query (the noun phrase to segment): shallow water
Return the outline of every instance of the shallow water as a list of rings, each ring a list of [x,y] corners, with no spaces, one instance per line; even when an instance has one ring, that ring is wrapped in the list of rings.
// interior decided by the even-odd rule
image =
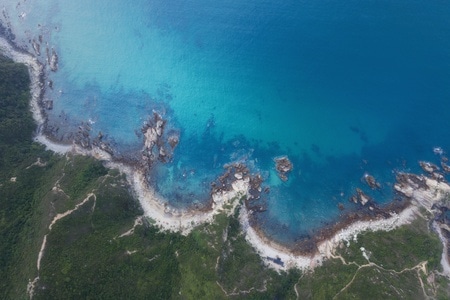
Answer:
[[[263,175],[271,189],[266,200],[268,210],[259,216],[263,229],[276,240],[289,243],[337,220],[340,214],[339,203],[343,203],[347,211],[354,209],[348,199],[357,186],[371,194],[381,205],[393,200],[391,186],[397,170],[418,171],[417,160],[438,161],[432,150],[435,145],[450,149],[447,131],[450,125],[450,5],[437,1],[273,1],[183,1],[136,0],[131,4],[125,1],[73,1],[19,2],[0,0],[4,10],[3,23],[10,22],[18,44],[31,46],[28,41],[43,36],[40,60],[45,61],[45,45],[55,48],[59,55],[59,71],[50,75],[54,88],[47,91],[46,98],[54,100],[54,109],[49,112],[49,123],[60,128],[58,135],[67,136],[83,121],[92,123],[94,134],[102,130],[124,155],[138,151],[142,142],[137,132],[154,109],[165,114],[171,126],[181,131],[181,141],[171,164],[155,166],[151,183],[173,206],[182,207],[205,202],[208,198],[210,183],[223,169],[224,164],[233,161],[244,161]],[[285,154],[294,162],[294,170],[286,184],[277,178],[272,158]],[[366,171],[383,183],[382,191],[371,192],[361,180]]]

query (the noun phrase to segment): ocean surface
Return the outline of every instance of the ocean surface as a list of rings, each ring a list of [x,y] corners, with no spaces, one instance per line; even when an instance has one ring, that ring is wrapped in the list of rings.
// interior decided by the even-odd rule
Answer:
[[[208,200],[211,182],[224,171],[224,163],[244,162],[254,171],[262,174],[271,191],[261,200],[268,209],[257,216],[262,229],[275,240],[289,244],[339,220],[340,215],[358,209],[348,200],[358,187],[371,195],[380,206],[395,201],[392,186],[397,171],[420,172],[418,160],[439,161],[432,149],[437,146],[450,150],[450,2],[422,0],[375,1],[337,0],[299,1],[249,0],[245,1],[167,0],[134,0],[20,1],[0,0],[2,11],[1,22],[11,27],[17,44],[34,52],[30,42],[42,40],[39,58],[45,64],[47,48],[59,54],[59,71],[48,73],[54,89],[47,88],[45,99],[54,101],[54,108],[49,112],[49,125],[58,128],[58,137],[66,141],[82,122],[91,124],[94,136],[101,131],[123,156],[136,155],[142,147],[140,129],[154,110],[162,113],[172,127],[181,131],[181,140],[171,163],[154,167],[150,183],[167,202],[178,208],[200,205]],[[280,181],[276,173],[273,158],[287,154],[295,166],[287,182]],[[381,191],[371,191],[362,178],[367,172],[383,184]]]

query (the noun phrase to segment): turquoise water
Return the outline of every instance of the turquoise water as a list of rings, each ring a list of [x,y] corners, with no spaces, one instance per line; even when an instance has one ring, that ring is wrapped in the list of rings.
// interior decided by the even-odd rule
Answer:
[[[60,56],[59,72],[49,74],[54,83],[54,90],[48,89],[46,97],[55,101],[53,111],[49,112],[49,123],[60,128],[59,135],[67,138],[83,120],[92,123],[94,133],[103,131],[123,155],[132,155],[141,148],[141,138],[136,133],[153,110],[164,113],[171,127],[181,130],[181,142],[171,163],[154,167],[151,183],[173,206],[182,207],[204,203],[208,197],[210,182],[223,171],[222,166],[230,161],[244,161],[256,172],[261,172],[271,190],[265,200],[268,210],[258,217],[265,231],[279,241],[292,242],[336,221],[341,213],[337,204],[343,203],[348,211],[354,209],[347,199],[357,186],[364,189],[381,204],[393,201],[391,186],[397,170],[418,171],[417,160],[429,159],[435,162],[438,158],[432,152],[434,145],[450,149],[447,133],[450,121],[450,5],[444,1],[253,1],[159,0],[113,1],[56,1],[16,3],[12,1],[0,0],[9,16],[18,44],[29,45],[29,40],[42,35],[44,42],[56,49]],[[273,157],[288,154],[295,165],[288,183],[281,182],[274,171]],[[370,192],[361,179],[367,171],[384,184],[381,192]]]

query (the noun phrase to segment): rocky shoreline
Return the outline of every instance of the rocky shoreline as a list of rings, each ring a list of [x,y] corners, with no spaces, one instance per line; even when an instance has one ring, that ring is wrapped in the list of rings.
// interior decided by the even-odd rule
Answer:
[[[268,265],[278,270],[285,270],[290,268],[313,269],[327,259],[334,257],[334,251],[343,242],[349,243],[357,238],[358,234],[367,231],[389,231],[411,222],[422,214],[421,210],[425,209],[434,216],[432,224],[440,237],[444,247],[441,263],[443,267],[445,275],[450,276],[450,253],[449,249],[450,237],[450,219],[443,216],[443,212],[450,209],[450,186],[446,181],[441,181],[422,175],[400,173],[397,178],[395,189],[405,200],[401,205],[395,204],[382,210],[374,216],[349,216],[342,222],[322,230],[322,234],[317,234],[312,241],[308,242],[307,248],[301,243],[292,249],[279,244],[267,238],[261,230],[251,224],[248,211],[244,210],[240,215],[240,219],[246,231],[246,238]],[[420,186],[416,182],[421,182]]]
[[[390,230],[411,221],[422,207],[431,212],[442,211],[442,198],[450,192],[450,187],[445,181],[437,166],[424,162],[420,164],[429,177],[399,173],[394,188],[402,199],[382,208],[378,207],[371,198],[358,188],[350,200],[360,204],[363,209],[345,214],[343,219],[337,223],[322,229],[312,238],[298,242],[294,247],[290,248],[278,244],[266,237],[255,221],[254,215],[265,210],[264,204],[259,201],[264,194],[271,192],[262,186],[263,180],[260,174],[252,174],[245,164],[237,163],[226,165],[223,174],[211,184],[210,203],[200,210],[177,210],[166,204],[148,184],[148,171],[154,163],[166,163],[170,160],[179,142],[179,133],[175,130],[167,130],[166,121],[161,114],[155,111],[142,128],[143,142],[140,162],[123,161],[122,157],[116,157],[112,146],[106,141],[101,133],[92,138],[89,124],[81,124],[71,144],[62,144],[52,140],[52,135],[48,134],[46,109],[51,109],[50,100],[44,100],[47,79],[44,66],[31,54],[15,46],[3,32],[5,38],[0,36],[0,51],[15,61],[24,64],[29,68],[31,80],[31,109],[38,126],[35,140],[45,145],[48,149],[62,154],[71,152],[83,155],[90,155],[105,162],[108,167],[120,169],[126,176],[147,217],[151,218],[162,230],[177,231],[187,235],[194,227],[206,222],[212,222],[215,215],[224,212],[231,214],[238,205],[240,200],[245,199],[240,214],[240,220],[247,239],[268,265],[277,269],[302,268],[313,268],[327,258],[341,241],[349,240],[362,231],[373,230]],[[276,170],[282,181],[286,181],[294,166],[286,155],[274,159]],[[48,67],[50,71],[56,72],[58,68],[58,54],[53,50],[47,54]],[[443,236],[450,240],[450,228],[448,223],[436,220]],[[370,188],[378,190],[381,186],[372,175],[366,175],[364,179]],[[445,172],[450,171],[444,158],[441,165]],[[36,53],[41,51],[39,44],[34,41],[33,47]]]

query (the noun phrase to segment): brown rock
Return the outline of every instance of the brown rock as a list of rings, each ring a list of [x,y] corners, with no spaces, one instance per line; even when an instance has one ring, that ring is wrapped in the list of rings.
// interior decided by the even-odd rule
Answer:
[[[276,166],[275,166],[279,176],[281,180],[286,181],[288,180],[288,173],[292,171],[293,167],[293,165],[292,163],[287,156],[282,156],[274,159]]]

